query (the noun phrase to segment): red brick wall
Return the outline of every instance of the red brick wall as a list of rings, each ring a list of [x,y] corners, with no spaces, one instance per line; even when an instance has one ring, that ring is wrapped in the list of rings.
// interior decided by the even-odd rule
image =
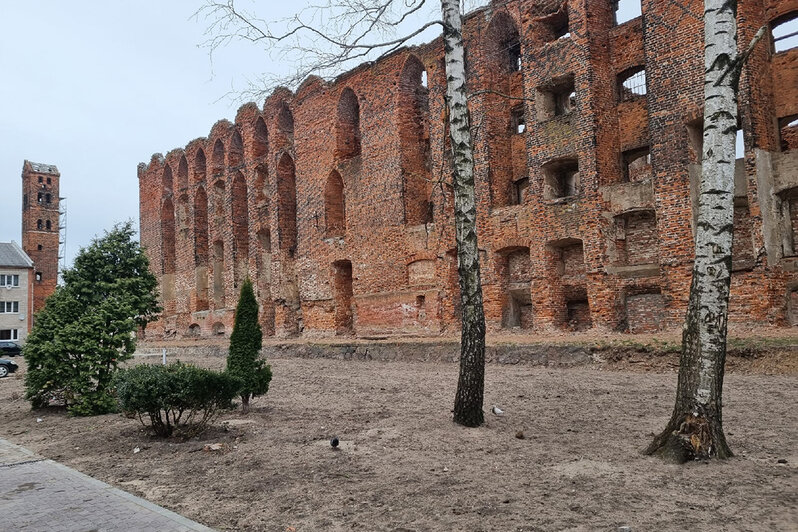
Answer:
[[[448,153],[442,44],[437,40],[356,68],[331,82],[309,77],[294,93],[280,88],[261,106],[243,105],[233,122],[218,121],[207,136],[140,166],[141,237],[167,295],[165,318],[148,329],[154,336],[170,329],[183,336],[195,324],[202,335],[211,335],[218,323],[229,333],[240,280],[247,274],[256,281],[264,328],[270,334],[293,335],[450,333],[458,328],[459,302],[452,216],[451,157]],[[477,214],[487,324],[495,330],[504,323],[511,295],[523,304],[523,322],[541,330],[553,327],[627,328],[627,294],[659,293],[662,325],[675,326],[683,319],[693,258],[692,199],[688,164],[697,160],[688,140],[687,124],[702,116],[702,1],[642,1],[643,16],[615,27],[610,2],[571,0],[563,11],[557,2],[510,0],[468,15],[465,25],[471,117],[474,125]],[[777,119],[798,112],[794,50],[772,56],[764,46],[754,52],[744,72],[741,93],[741,121],[746,139],[746,196],[748,215],[737,241],[751,240],[750,267],[735,273],[732,282],[733,321],[787,324],[787,285],[797,280],[778,255],[764,253],[765,217],[777,216],[761,208],[758,176],[756,152],[781,150]],[[740,42],[746,42],[758,27],[798,5],[797,1],[740,0]],[[578,164],[578,192],[569,198],[545,195],[547,170],[566,160]],[[619,102],[618,75],[642,66],[647,74],[646,95]],[[651,167],[631,177],[625,172],[623,152],[650,148]],[[551,117],[552,94],[573,86],[571,111]],[[651,268],[624,269],[619,263],[617,217],[627,217],[624,264]],[[162,273],[171,260],[169,212],[175,211],[174,278]],[[529,184],[519,205],[512,182],[527,178]],[[518,103],[522,104],[526,130],[517,134]],[[342,264],[351,264],[351,294],[342,272]],[[177,179],[164,183],[165,169],[176,170]],[[568,37],[553,38],[567,20]],[[523,262],[513,252],[525,250]]]

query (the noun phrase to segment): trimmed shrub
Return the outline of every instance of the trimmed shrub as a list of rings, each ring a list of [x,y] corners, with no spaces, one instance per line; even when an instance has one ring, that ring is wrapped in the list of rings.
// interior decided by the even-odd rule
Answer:
[[[167,366],[143,364],[119,371],[114,380],[118,401],[123,412],[136,415],[145,427],[149,418],[149,425],[156,434],[163,437],[171,436],[175,431],[186,437],[194,436],[205,430],[221,409],[233,408],[232,401],[239,393],[242,383],[240,379],[227,373],[221,373],[178,362]]]

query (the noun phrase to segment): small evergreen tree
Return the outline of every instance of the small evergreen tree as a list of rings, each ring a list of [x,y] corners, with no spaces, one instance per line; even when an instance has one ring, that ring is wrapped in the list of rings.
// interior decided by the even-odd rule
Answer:
[[[59,286],[36,317],[36,322],[27,340],[24,350],[28,368],[25,378],[26,396],[34,408],[45,407],[54,400],[66,405],[72,415],[91,415],[105,413],[115,409],[116,403],[111,391],[111,381],[118,364],[130,358],[135,349],[135,333],[137,326],[150,322],[158,311],[157,278],[150,272],[148,260],[140,246],[133,238],[135,233],[131,221],[117,226],[79,252],[72,268],[63,272],[63,286]]]
[[[226,370],[243,382],[240,394],[244,413],[248,412],[250,398],[265,394],[268,390],[272,375],[270,367],[263,359],[258,358],[262,345],[262,332],[258,319],[259,308],[254,293],[251,281],[247,278],[242,286],[236,311],[233,331],[230,338],[230,344]]]

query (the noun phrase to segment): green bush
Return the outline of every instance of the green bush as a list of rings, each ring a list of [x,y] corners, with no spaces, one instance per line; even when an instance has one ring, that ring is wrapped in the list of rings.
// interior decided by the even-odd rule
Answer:
[[[240,379],[225,372],[221,373],[178,362],[167,366],[143,364],[119,371],[113,378],[119,405],[123,412],[137,415],[143,425],[147,426],[145,419],[149,419],[151,428],[159,436],[168,437],[176,431],[188,437],[201,433],[209,425],[220,410],[234,407],[231,400],[239,394],[242,384]]]

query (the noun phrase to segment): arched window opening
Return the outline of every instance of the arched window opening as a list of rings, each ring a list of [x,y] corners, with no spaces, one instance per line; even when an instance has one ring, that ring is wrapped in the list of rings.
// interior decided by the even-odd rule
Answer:
[[[187,337],[196,338],[197,338],[201,336],[201,329],[199,325],[200,324],[194,323],[190,325],[189,326],[187,332]]]
[[[37,228],[38,230],[42,230],[43,228],[43,220],[39,219],[37,221]]]
[[[204,182],[206,178],[206,157],[204,152],[201,148],[196,151],[194,166],[194,182]]]
[[[262,117],[258,117],[255,123],[254,129],[252,153],[254,158],[265,156],[268,151],[268,137],[266,125]]]
[[[163,194],[165,195],[171,193],[173,189],[173,176],[171,168],[167,163],[164,168],[162,176],[162,180]]]
[[[235,267],[234,286],[238,286],[241,280],[246,276],[246,272],[249,253],[249,244],[248,231],[249,221],[247,199],[247,186],[244,177],[240,172],[237,171],[232,184],[231,191],[233,238],[233,251],[235,263]]]
[[[236,128],[231,138],[228,156],[228,166],[233,167],[239,166],[243,164],[243,141],[240,133]]]
[[[341,236],[345,235],[346,224],[345,207],[344,186],[341,176],[337,171],[333,171],[328,177],[324,192],[325,204],[326,237]]]
[[[296,193],[295,166],[291,157],[284,153],[278,164],[277,171],[277,208],[279,236],[279,248],[291,252],[295,251],[297,244],[297,223],[296,208],[297,204]]]
[[[567,198],[577,196],[580,188],[579,171],[577,159],[568,158],[552,161],[545,164],[542,168],[544,179],[544,199],[551,200],[561,198]]]
[[[51,221],[50,220],[46,220],[45,226],[48,231],[52,229]]]
[[[196,309],[198,311],[207,310],[209,306],[208,299],[208,272],[209,250],[208,225],[208,199],[204,190],[201,186],[195,194],[194,205],[194,237],[195,269]]]
[[[167,274],[174,274],[176,265],[175,240],[175,220],[174,207],[172,201],[167,198],[164,202],[162,207],[161,214],[162,258],[162,273]]]
[[[510,73],[520,71],[522,66],[522,54],[519,34],[515,24],[511,17],[506,13],[503,12],[496,15],[493,19],[487,31],[488,45],[488,50],[491,62],[498,67],[497,72]]]
[[[215,308],[223,308],[225,300],[224,279],[224,244],[222,240],[218,240],[213,243],[213,292]]]
[[[567,2],[563,2],[557,10],[539,19],[542,39],[547,42],[556,41],[560,39],[566,39],[571,36],[569,26],[569,18]]]
[[[288,138],[289,142],[293,142],[294,128],[294,121],[292,113],[287,103],[282,102],[280,110],[277,119],[277,123],[279,131]]]
[[[346,159],[360,155],[361,149],[360,114],[359,103],[357,97],[352,89],[346,88],[342,93],[338,103],[337,112],[336,135],[336,157],[339,159]]]
[[[640,97],[644,97],[647,93],[646,84],[646,74],[645,67],[639,66],[627,70],[618,75],[618,98],[620,102],[631,101],[635,100]]]
[[[771,30],[772,52],[777,53],[783,52],[798,47],[798,10],[784,15],[778,18],[771,23]]]
[[[224,173],[225,163],[224,164],[225,154],[225,150],[224,145],[221,139],[217,139],[214,145],[212,157],[212,171],[213,175],[219,175]]]
[[[212,331],[214,336],[224,336],[225,334],[225,328],[224,324],[220,322],[215,322],[212,328]]]
[[[188,187],[188,162],[184,154],[180,159],[178,169],[178,190],[182,190]]]
[[[432,222],[432,207],[430,199],[432,189],[430,175],[429,103],[429,90],[422,85],[422,75],[425,71],[424,66],[416,56],[410,55],[406,61],[399,79],[398,114],[401,166],[402,172],[405,221],[408,225],[417,225]]]
[[[641,0],[614,0],[613,13],[614,11],[614,21],[617,26],[628,21],[641,16]]]

